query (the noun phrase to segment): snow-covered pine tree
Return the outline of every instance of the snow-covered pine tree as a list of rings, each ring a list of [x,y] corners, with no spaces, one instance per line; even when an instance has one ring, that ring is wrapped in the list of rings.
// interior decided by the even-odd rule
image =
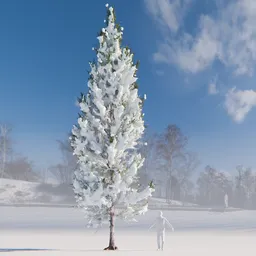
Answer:
[[[152,183],[145,189],[139,188],[137,172],[142,165],[144,160],[137,151],[137,146],[144,131],[144,124],[142,110],[143,99],[138,96],[138,87],[136,83],[136,77],[137,65],[133,63],[133,55],[128,47],[122,49],[121,44],[123,28],[116,24],[114,9],[106,5],[107,13],[106,27],[102,29],[98,37],[99,47],[95,50],[97,54],[97,63],[90,63],[91,69],[88,83],[89,91],[86,96],[82,94],[78,102],[81,110],[77,125],[72,128],[71,144],[78,161],[78,166],[74,176],[74,190],[78,206],[83,209],[90,224],[99,225],[104,222],[110,222],[110,236],[108,250],[117,250],[114,239],[114,222],[116,216],[126,220],[133,220],[135,215],[143,214],[147,211],[148,199],[153,191]]]

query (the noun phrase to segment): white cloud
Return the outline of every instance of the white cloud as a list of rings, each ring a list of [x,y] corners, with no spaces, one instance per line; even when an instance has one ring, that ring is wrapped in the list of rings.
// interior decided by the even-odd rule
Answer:
[[[230,1],[225,5],[219,6],[215,16],[206,15],[202,15],[198,23],[198,33],[193,36],[185,31],[181,30],[173,37],[173,33],[178,31],[186,10],[185,8],[187,1],[175,0],[145,0],[146,6],[150,13],[163,29],[168,28],[172,32],[163,34],[164,38],[163,42],[159,45],[158,50],[154,55],[155,61],[169,64],[176,65],[185,71],[195,73],[202,71],[208,67],[216,60],[221,61],[225,66],[233,69],[234,74],[238,75],[245,74],[252,75],[256,58],[256,4],[256,0],[234,0]]]
[[[160,24],[162,28],[167,28],[172,32],[177,32],[179,28],[182,21],[183,16],[185,12],[187,4],[192,0],[144,0],[146,7],[148,11],[156,21]]]
[[[235,122],[240,123],[244,121],[244,119],[251,109],[255,106],[256,106],[256,91],[252,90],[236,90],[236,88],[231,88],[226,95],[225,100],[225,107],[228,113],[233,119]]]
[[[208,93],[211,95],[215,95],[219,93],[218,89],[217,88],[216,83],[212,82],[211,82],[208,87]]]
[[[190,34],[185,33],[177,40],[169,40],[168,43],[164,43],[160,44],[158,48],[158,52],[154,54],[154,60],[157,62],[164,62],[168,64],[174,64],[184,70],[192,73],[196,73],[201,71],[211,65],[215,58],[221,51],[219,43],[211,31],[207,28],[203,27],[203,24],[209,24],[208,26],[214,28],[214,25],[209,25],[213,22],[207,17],[202,17],[200,22],[202,27],[200,34],[197,38],[193,38]]]
[[[216,61],[220,61],[226,69],[227,75],[229,71],[235,77],[241,75],[252,76],[255,70],[256,64],[256,0],[235,0],[225,1],[213,0],[216,4],[216,10],[210,14],[202,14],[196,24],[195,34],[190,34],[183,25],[183,19],[189,10],[188,7],[192,0],[144,0],[148,11],[157,22],[162,32],[163,39],[153,56],[155,62],[163,63],[176,66],[182,70],[193,74],[201,72],[208,68]],[[225,96],[225,107],[228,113],[237,123],[241,123],[249,112],[256,104],[256,91],[252,90],[237,90],[234,88],[228,91]],[[220,88],[216,87],[216,81],[212,81],[208,86],[208,93],[211,95],[222,94]]]

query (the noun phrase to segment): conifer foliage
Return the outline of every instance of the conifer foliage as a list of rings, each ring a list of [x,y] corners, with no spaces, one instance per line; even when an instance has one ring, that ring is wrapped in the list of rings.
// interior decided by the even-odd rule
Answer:
[[[83,209],[91,225],[98,226],[105,222],[110,222],[110,234],[109,245],[106,250],[117,250],[114,239],[114,225],[116,217],[128,220],[134,220],[134,216],[147,212],[148,199],[153,191],[152,184],[142,190],[139,185],[137,173],[144,160],[138,152],[137,147],[144,130],[144,124],[142,111],[143,99],[138,96],[138,90],[136,73],[137,65],[133,63],[133,54],[128,47],[121,47],[123,28],[116,24],[115,10],[107,5],[107,13],[106,26],[101,31],[98,37],[99,47],[95,49],[98,61],[90,63],[91,70],[89,74],[88,86],[89,90],[87,95],[82,94],[78,101],[81,113],[78,119],[78,124],[72,129],[71,144],[78,161],[78,166],[75,172],[73,186],[78,206]]]

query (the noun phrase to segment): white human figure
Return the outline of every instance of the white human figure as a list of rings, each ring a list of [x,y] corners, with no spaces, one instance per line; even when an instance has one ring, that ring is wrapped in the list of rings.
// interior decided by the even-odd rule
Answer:
[[[227,192],[224,197],[225,208],[228,208],[228,197]]]
[[[149,230],[155,226],[156,226],[157,234],[157,242],[158,250],[163,250],[165,241],[165,229],[166,223],[174,232],[174,229],[172,225],[170,223],[163,215],[162,211],[159,211],[159,215],[154,223],[150,226]]]

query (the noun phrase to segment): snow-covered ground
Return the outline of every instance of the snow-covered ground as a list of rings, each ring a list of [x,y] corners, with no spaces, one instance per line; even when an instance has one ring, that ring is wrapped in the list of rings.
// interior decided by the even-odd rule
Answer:
[[[165,206],[182,207],[194,207],[198,206],[198,205],[186,202],[183,202],[175,200],[171,200],[167,205],[166,200],[167,199],[161,198],[156,198],[152,197],[154,198],[150,198],[149,204],[152,205],[161,207],[159,206],[167,207]]]
[[[165,252],[156,252],[156,242],[154,230],[148,232],[148,228],[158,213],[157,211],[150,211],[144,216],[140,216],[137,223],[125,223],[118,220],[116,230],[116,242],[120,250],[117,252],[105,252],[101,250],[108,244],[108,232],[107,227],[100,229],[96,234],[94,230],[85,228],[86,223],[80,210],[69,208],[19,207],[1,207],[0,230],[0,255],[67,255],[105,255],[111,253],[118,255],[139,255],[146,256],[161,253],[161,255],[189,256],[194,255],[208,255],[255,255],[256,251],[255,243],[256,231],[256,212],[252,211],[245,211],[222,213],[198,212],[174,211],[164,212],[165,216],[168,218],[175,228],[175,233],[167,232]]]

